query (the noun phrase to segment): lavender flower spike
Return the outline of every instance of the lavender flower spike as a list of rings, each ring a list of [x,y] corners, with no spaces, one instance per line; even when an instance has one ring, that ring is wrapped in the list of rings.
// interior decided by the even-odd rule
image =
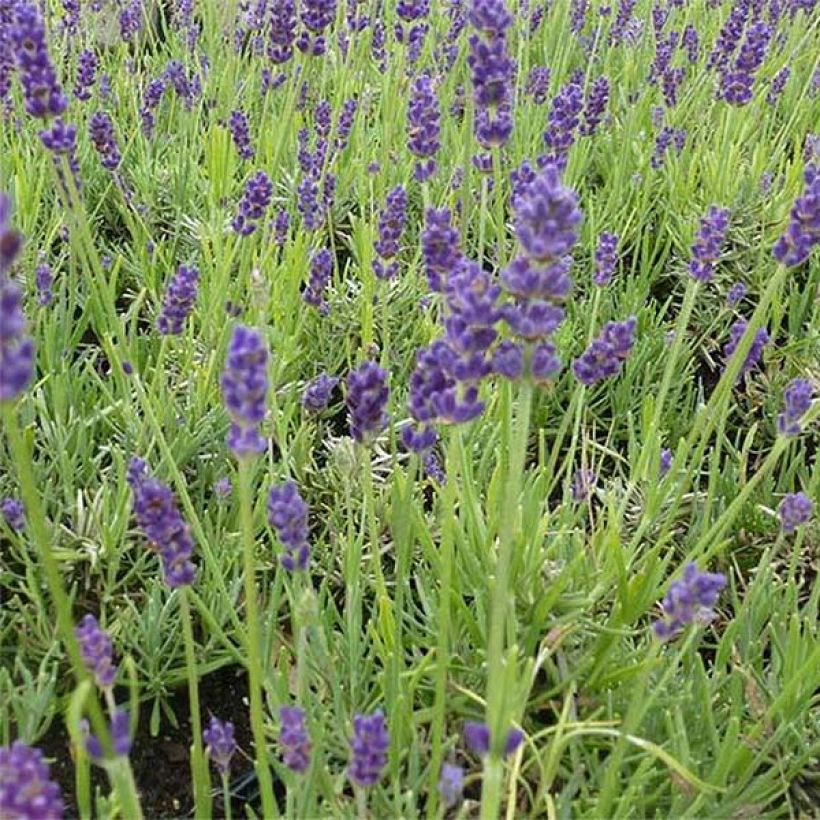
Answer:
[[[387,373],[372,361],[365,361],[358,369],[350,373],[347,380],[347,391],[346,402],[350,418],[351,434],[358,443],[369,443],[387,424],[386,406],[389,396],[389,389],[387,383]]]
[[[10,224],[11,212],[11,203],[9,199],[4,193],[0,192],[0,275],[4,274],[11,266],[18,254],[22,246],[22,238],[20,234],[13,230]]]
[[[348,772],[349,779],[357,786],[365,788],[377,784],[387,761],[387,752],[389,745],[389,739],[385,724],[383,712],[378,710],[369,716],[357,714],[354,719],[354,735],[350,742],[351,756]]]
[[[699,282],[704,283],[710,281],[714,275],[715,264],[720,254],[720,247],[724,240],[728,225],[729,211],[713,205],[702,220],[697,237],[691,248],[692,257],[689,266],[690,275]]]
[[[595,272],[593,277],[593,281],[596,286],[602,287],[608,284],[611,280],[618,260],[617,251],[618,238],[615,234],[608,232],[602,232],[599,237],[598,244],[595,253]]]
[[[619,373],[634,344],[634,335],[638,320],[634,316],[623,322],[610,322],[606,324],[601,334],[594,340],[583,354],[573,362],[573,373],[583,384],[590,385]]]
[[[279,742],[282,749],[283,762],[293,771],[297,773],[304,773],[309,766],[311,746],[309,736],[305,727],[305,717],[302,708],[282,706],[279,711],[281,725]]]
[[[25,526],[25,509],[22,502],[12,497],[5,497],[0,505],[0,512],[10,528],[16,532],[21,532]]]
[[[146,463],[140,458],[134,457],[129,464],[127,478],[133,494],[133,507],[137,522],[148,541],[151,549],[159,553],[162,561],[164,578],[167,584],[172,588],[193,584],[197,570],[191,561],[194,545],[188,526],[182,518],[171,490],[161,482],[149,475]]]
[[[206,751],[210,759],[214,763],[221,775],[226,775],[229,771],[231,760],[236,750],[235,730],[232,722],[228,721],[223,722],[212,715],[208,728],[203,731],[203,739],[206,745]]]
[[[798,492],[785,495],[779,507],[779,516],[783,533],[791,533],[798,527],[804,524],[810,519],[813,509],[813,502],[802,492]]]
[[[197,267],[180,265],[176,273],[169,282],[163,301],[162,308],[157,320],[157,329],[163,335],[180,335],[183,331],[185,322],[193,309],[197,296],[199,276],[199,271]]]
[[[700,572],[694,563],[688,563],[685,568],[683,578],[672,583],[663,601],[664,618],[654,623],[655,634],[662,640],[674,638],[688,625],[695,623],[708,623],[713,617],[712,610],[722,589],[726,583],[725,575]]]
[[[292,480],[271,488],[268,501],[268,521],[276,531],[280,541],[285,548],[285,553],[282,558],[282,565],[289,571],[306,569],[309,555],[308,536],[308,507],[299,494],[296,484]]]
[[[805,379],[798,378],[791,381],[784,390],[784,411],[779,414],[777,422],[778,431],[781,435],[792,436],[799,435],[802,431],[800,420],[808,411],[811,407],[813,390],[811,383]]]
[[[323,411],[329,404],[332,391],[335,389],[339,382],[339,378],[326,373],[322,373],[309,383],[305,388],[302,394],[301,401],[302,406],[308,413],[317,414]]]
[[[4,274],[0,274],[0,402],[16,400],[32,379],[34,371],[35,349],[33,341],[27,333],[25,317],[21,308],[22,294],[16,283]]]
[[[107,633],[101,629],[95,617],[88,613],[75,630],[76,637],[78,641],[82,658],[87,669],[92,672],[99,687],[104,689],[112,686],[118,669],[113,662],[113,647],[111,639]]]
[[[11,745],[0,747],[0,817],[12,819],[17,818],[27,818],[47,820],[60,820],[63,816],[65,808],[59,786],[51,779],[49,767],[41,751],[18,740]]]
[[[221,385],[224,403],[232,421],[227,440],[228,446],[238,458],[250,457],[263,452],[267,447],[259,429],[266,412],[265,402],[268,389],[267,366],[269,354],[261,332],[238,324],[234,329],[221,379]]]
[[[769,341],[769,335],[765,328],[760,328],[756,334],[751,347],[742,365],[738,375],[738,379],[750,371],[757,365],[761,358],[763,349]],[[730,329],[730,338],[724,347],[723,353],[727,362],[735,352],[748,326],[747,320],[741,319],[734,323]]]
[[[820,165],[809,164],[804,171],[805,187],[802,195],[796,199],[790,214],[790,222],[785,232],[774,245],[773,253],[778,262],[788,267],[799,265],[806,260],[814,247],[820,243]]]

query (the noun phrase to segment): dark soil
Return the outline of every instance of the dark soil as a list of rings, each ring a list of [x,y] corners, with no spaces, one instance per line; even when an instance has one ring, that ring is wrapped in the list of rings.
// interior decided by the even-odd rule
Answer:
[[[187,688],[183,688],[171,694],[168,703],[177,720],[176,729],[164,716],[157,737],[151,737],[149,728],[150,704],[144,704],[140,712],[139,724],[130,755],[131,762],[145,818],[178,818],[192,815],[193,804],[189,758],[189,748],[192,738],[189,720]],[[211,715],[233,722],[239,751],[234,758],[234,781],[236,794],[232,801],[234,816],[244,816],[244,802],[255,802],[251,764],[240,750],[251,751],[252,738],[247,705],[247,682],[243,668],[228,667],[200,679],[199,692],[203,724],[207,725]],[[68,734],[62,722],[54,722],[48,734],[37,743],[51,762],[51,773],[60,784],[66,804],[66,817],[77,816],[75,796],[74,769]],[[94,768],[92,782],[104,791],[108,790],[107,780],[101,769]],[[214,817],[222,816],[222,801],[215,790]],[[219,776],[212,769],[212,781],[215,788],[219,786]]]

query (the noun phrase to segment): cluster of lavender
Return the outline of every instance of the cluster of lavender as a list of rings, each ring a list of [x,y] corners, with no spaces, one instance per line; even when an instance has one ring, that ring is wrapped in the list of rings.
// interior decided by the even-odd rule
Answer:
[[[756,333],[751,346],[742,364],[738,376],[738,380],[754,369],[761,359],[764,347],[769,343],[769,334],[765,328],[759,328]],[[748,322],[744,319],[738,319],[730,328],[730,337],[723,349],[724,359],[728,362],[735,352],[748,327]]]
[[[247,236],[256,231],[270,204],[273,192],[273,186],[267,174],[260,170],[248,180],[242,197],[239,203],[237,213],[232,222],[232,229],[241,236]]]
[[[138,525],[147,539],[151,550],[158,552],[162,560],[164,580],[172,588],[193,584],[197,570],[191,560],[194,544],[189,528],[182,517],[171,490],[155,478],[149,475],[147,465],[141,458],[133,457],[129,463],[127,479],[132,491],[134,512]]]
[[[417,158],[414,168],[414,178],[418,181],[428,180],[435,172],[437,167],[435,157],[440,147],[441,116],[437,97],[430,76],[424,73],[415,78],[407,115],[408,150]]]
[[[380,215],[378,225],[378,238],[374,244],[374,248],[379,257],[373,263],[374,272],[379,279],[393,279],[398,271],[398,262],[394,259],[399,254],[401,237],[405,227],[406,219],[407,195],[403,186],[398,185],[387,196],[385,206]]]
[[[618,236],[609,232],[602,232],[599,237],[595,253],[595,272],[593,276],[593,281],[596,286],[603,287],[611,282],[618,260],[617,254]]]
[[[281,543],[285,548],[285,553],[282,558],[282,565],[289,571],[307,569],[309,555],[308,534],[308,506],[303,500],[295,483],[289,481],[281,485],[272,487],[268,499],[268,521],[275,530]]]
[[[156,323],[157,329],[161,335],[180,335],[183,331],[185,322],[192,311],[197,297],[199,277],[199,271],[197,267],[193,266],[180,265],[169,283],[164,296],[161,310]]]
[[[0,513],[10,528],[16,532],[22,532],[25,526],[25,509],[22,502],[12,497],[5,497],[0,505]]]
[[[724,242],[729,218],[729,211],[713,205],[701,222],[697,237],[691,248],[691,260],[689,266],[689,273],[697,281],[703,283],[711,281],[714,275],[716,263],[719,259],[722,242]]]
[[[663,611],[663,618],[655,622],[654,627],[655,634],[663,641],[676,637],[688,625],[695,623],[706,624],[714,617],[713,608],[717,601],[720,592],[726,584],[726,576],[716,573],[700,572],[694,563],[690,563],[685,566],[683,577],[672,583],[662,603]]]
[[[389,397],[389,391],[386,371],[371,361],[365,361],[347,377],[347,392],[345,400],[349,415],[351,435],[359,443],[368,444],[384,429],[388,420],[386,408]]]
[[[330,283],[333,266],[333,258],[331,252],[325,247],[311,254],[308,284],[302,294],[303,300],[317,309],[321,316],[327,316],[329,309],[324,297],[325,292]]]
[[[237,458],[248,458],[263,452],[267,445],[260,431],[260,426],[265,417],[268,386],[267,368],[269,352],[262,336],[257,330],[237,324],[233,332],[220,382],[225,406],[231,418],[227,444]]]
[[[34,342],[28,334],[26,320],[22,308],[22,292],[8,273],[22,246],[22,236],[11,227],[11,201],[0,191],[0,402],[13,401],[22,393],[33,377],[35,356]]]
[[[579,381],[586,385],[590,385],[619,373],[634,344],[637,319],[633,316],[622,322],[608,322],[597,338],[593,340],[581,356],[574,360],[572,367],[574,374]]]
[[[508,52],[506,37],[507,31],[514,21],[503,0],[473,0],[469,14],[469,21],[475,32],[469,38],[469,52],[467,61],[471,74],[475,110],[474,119],[474,132],[479,145],[486,151],[505,145],[511,135],[513,126],[512,106],[513,100],[513,77],[515,65]]]
[[[803,192],[795,201],[790,214],[790,219],[787,229],[774,245],[773,252],[777,261],[790,268],[806,261],[813,248],[820,243],[820,165],[808,164],[804,173],[805,186]]]
[[[576,134],[581,122],[581,115],[584,109],[583,76],[575,74],[560,88],[553,99],[548,117],[548,125],[542,136],[548,152],[538,157],[538,165],[543,168],[550,163],[560,170],[565,168],[569,150],[575,142]]]
[[[772,35],[772,29],[764,21],[757,21],[750,26],[738,55],[733,65],[725,64],[721,73],[720,82],[719,97],[731,104],[737,106],[742,106],[747,104],[751,101],[755,74],[764,61],[767,48]]]
[[[805,379],[797,378],[790,382],[784,391],[784,409],[777,417],[777,427],[779,434],[787,436],[798,436],[802,431],[801,420],[809,410],[812,404],[813,389],[811,383]]]
[[[0,746],[0,818],[45,818],[49,820],[58,820],[64,816],[65,806],[59,786],[51,778],[50,769],[41,751],[18,740],[10,746]]]
[[[113,171],[119,167],[122,158],[117,141],[113,123],[110,116],[101,111],[94,114],[89,123],[89,134],[94,148],[100,156],[102,166],[108,170]]]
[[[203,732],[203,739],[207,755],[217,768],[221,775],[226,776],[230,768],[230,764],[237,747],[235,736],[235,727],[231,721],[223,721],[212,715],[209,725]]]
[[[247,115],[241,110],[235,110],[231,112],[229,120],[229,126],[234,144],[240,157],[245,160],[252,160],[255,154],[250,135],[250,127]]]

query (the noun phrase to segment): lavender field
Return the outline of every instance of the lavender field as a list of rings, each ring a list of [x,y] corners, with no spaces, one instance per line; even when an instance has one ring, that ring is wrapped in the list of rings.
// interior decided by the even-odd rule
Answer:
[[[820,2],[812,0],[123,0],[0,0],[0,820],[199,818],[798,818],[820,817],[820,423]]]

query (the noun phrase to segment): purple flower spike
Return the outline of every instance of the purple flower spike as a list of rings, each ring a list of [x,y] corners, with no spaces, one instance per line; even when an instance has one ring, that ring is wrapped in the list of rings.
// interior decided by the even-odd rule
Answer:
[[[790,214],[790,222],[785,232],[774,245],[773,253],[777,261],[788,267],[799,265],[807,259],[812,250],[820,241],[820,165],[811,164],[806,167],[804,174],[805,186],[802,195],[796,199]]]
[[[330,282],[333,266],[333,258],[331,252],[326,248],[322,248],[311,255],[308,285],[303,292],[302,297],[305,302],[315,307],[321,316],[327,316],[329,309],[324,298],[324,294]]]
[[[222,722],[212,715],[208,728],[203,731],[203,739],[206,745],[206,752],[210,759],[214,763],[221,775],[226,775],[230,768],[231,760],[236,750],[235,729],[233,723],[229,721]]]
[[[607,232],[602,232],[599,237],[598,244],[595,253],[595,272],[593,277],[593,281],[596,286],[602,287],[608,284],[611,280],[618,260],[617,253],[617,248],[618,238],[615,234]]]
[[[757,331],[751,347],[742,365],[738,375],[738,379],[753,369],[760,361],[764,347],[769,341],[769,335],[764,327]],[[741,319],[734,323],[730,329],[730,338],[723,350],[724,356],[727,362],[734,353],[748,326],[747,320]]]
[[[263,452],[267,445],[259,430],[266,413],[265,403],[268,389],[267,368],[269,353],[260,331],[239,325],[234,328],[221,378],[221,385],[225,406],[232,420],[227,444],[238,458],[251,457]]]
[[[280,541],[285,548],[285,553],[282,557],[282,565],[289,571],[306,570],[309,556],[308,533],[308,507],[299,494],[296,484],[292,480],[281,485],[272,487],[269,494],[268,505],[268,521],[276,531]]]
[[[52,288],[54,280],[54,275],[50,266],[46,262],[41,262],[37,267],[35,271],[35,282],[38,293],[38,304],[41,306],[46,306],[52,303],[53,299],[53,295]]]
[[[746,286],[741,280],[732,285],[727,294],[726,299],[727,304],[731,307],[736,307],[742,301],[746,294]]]
[[[9,269],[19,253],[22,246],[22,236],[11,228],[10,222],[11,216],[11,203],[9,199],[4,193],[0,192],[0,275],[4,274]]]
[[[384,429],[388,420],[386,409],[389,393],[386,371],[371,361],[365,361],[358,369],[350,373],[347,380],[347,390],[346,403],[349,413],[351,434],[357,442],[367,444]]]
[[[0,817],[12,819],[16,818],[38,820],[59,820],[63,817],[65,808],[59,786],[51,780],[50,770],[41,751],[18,740],[11,745],[0,747]]]
[[[302,406],[308,413],[317,414],[326,409],[329,403],[331,394],[340,381],[338,377],[331,376],[323,372],[307,385],[302,394],[301,402]]]
[[[464,724],[464,736],[465,742],[470,750],[479,757],[483,757],[489,753],[491,740],[490,730],[486,723],[469,721]],[[513,727],[507,733],[503,752],[504,758],[515,752],[525,737],[522,731]]]
[[[112,686],[117,672],[117,668],[113,661],[113,647],[111,639],[107,633],[101,629],[95,617],[88,613],[75,630],[76,637],[79,644],[81,655],[86,668],[94,675],[97,685],[103,689]]]
[[[422,255],[425,263],[429,288],[436,292],[442,292],[449,276],[456,271],[463,257],[461,249],[459,231],[451,224],[451,212],[447,209],[428,209],[425,215],[425,226],[421,234]]]
[[[10,528],[16,532],[21,532],[25,526],[25,508],[20,500],[10,497],[5,497],[0,505],[0,512]]]
[[[380,779],[387,760],[387,752],[389,745],[389,738],[381,709],[369,716],[358,714],[354,717],[354,735],[350,742],[351,758],[348,770],[348,776],[355,786],[365,788],[375,785]]]
[[[587,386],[619,373],[634,344],[634,336],[637,324],[636,316],[622,322],[608,322],[602,332],[573,364],[573,371],[577,379]]]
[[[783,533],[791,533],[798,527],[808,522],[812,514],[813,508],[813,502],[802,492],[798,492],[785,495],[780,505],[778,511]]]
[[[66,109],[68,101],[61,87],[48,52],[45,27],[39,12],[33,4],[19,1],[16,5],[13,22],[10,28],[11,48],[15,58],[24,94],[26,112],[32,117],[45,119],[61,115]]]
[[[78,57],[76,82],[74,89],[74,94],[77,99],[82,101],[86,101],[90,99],[92,95],[92,89],[96,82],[99,61],[97,55],[89,49],[84,49]]]
[[[132,743],[130,731],[130,715],[125,709],[116,709],[111,719],[110,730],[114,755],[118,757],[128,756]],[[98,737],[90,732],[90,728],[87,720],[82,720],[80,724],[81,729],[85,735],[85,743],[86,751],[94,762],[101,763],[104,758],[102,745]]]
[[[572,500],[578,504],[587,500],[598,479],[594,472],[589,470],[579,469],[574,474],[572,485]]]
[[[149,548],[159,554],[162,561],[164,580],[172,588],[189,585],[195,580],[196,569],[191,560],[194,544],[189,528],[182,517],[170,488],[148,474],[147,463],[135,456],[129,463],[127,478],[133,494],[133,509],[138,524],[149,543]]]
[[[436,170],[435,156],[439,149],[440,121],[441,117],[438,100],[428,74],[421,74],[414,82],[407,116],[408,148],[418,160],[415,166],[414,176],[417,181],[423,181],[429,178]]]
[[[691,260],[689,266],[690,275],[700,283],[710,282],[714,275],[716,261],[719,259],[721,246],[725,239],[729,216],[729,210],[712,205],[709,209],[707,215],[702,219],[697,237],[691,248]]]
[[[803,431],[799,420],[811,409],[813,390],[811,383],[805,379],[797,378],[790,382],[784,390],[784,410],[778,417],[778,432],[783,435],[792,436],[798,435]]]
[[[392,260],[399,252],[399,245],[406,221],[407,195],[403,186],[398,185],[388,195],[379,219],[379,235],[374,247],[381,260]],[[379,278],[391,278],[384,273],[393,270],[394,266],[373,263],[376,274]]]
[[[667,475],[672,466],[673,456],[671,449],[665,448],[661,450],[660,456],[659,469],[660,477],[662,478]]]
[[[16,400],[25,389],[32,379],[34,372],[35,350],[34,343],[27,333],[25,317],[22,310],[22,294],[15,281],[0,273],[0,402]]]
[[[231,112],[229,120],[229,126],[234,144],[240,157],[245,160],[250,160],[254,158],[255,154],[250,135],[250,128],[248,118],[244,111],[240,110],[235,110]]]
[[[252,234],[257,228],[259,223],[263,218],[272,198],[273,186],[267,174],[263,171],[259,171],[249,180],[239,204],[237,213],[232,222],[233,230],[238,234],[245,236]]]
[[[714,616],[713,609],[720,592],[726,584],[726,577],[722,574],[713,574],[699,571],[694,563],[688,563],[685,568],[682,578],[672,583],[663,601],[664,618],[654,623],[655,634],[662,640],[674,638],[687,626],[694,623],[705,624],[711,621]]]
[[[462,800],[463,790],[464,771],[461,767],[445,762],[442,766],[438,787],[439,792],[446,807],[452,807],[458,804]]]
[[[100,156],[102,166],[108,170],[114,171],[120,166],[121,156],[117,142],[113,123],[109,115],[104,112],[97,112],[92,117],[89,123],[89,135],[95,149]]]
[[[281,726],[279,740],[282,751],[283,763],[296,773],[303,773],[308,769],[310,762],[311,742],[305,724],[305,716],[302,708],[282,706],[279,711],[280,721]]]
[[[193,266],[180,265],[169,283],[164,297],[161,311],[157,319],[157,329],[161,335],[180,335],[183,331],[186,320],[193,309],[197,296],[199,277],[199,269]]]

